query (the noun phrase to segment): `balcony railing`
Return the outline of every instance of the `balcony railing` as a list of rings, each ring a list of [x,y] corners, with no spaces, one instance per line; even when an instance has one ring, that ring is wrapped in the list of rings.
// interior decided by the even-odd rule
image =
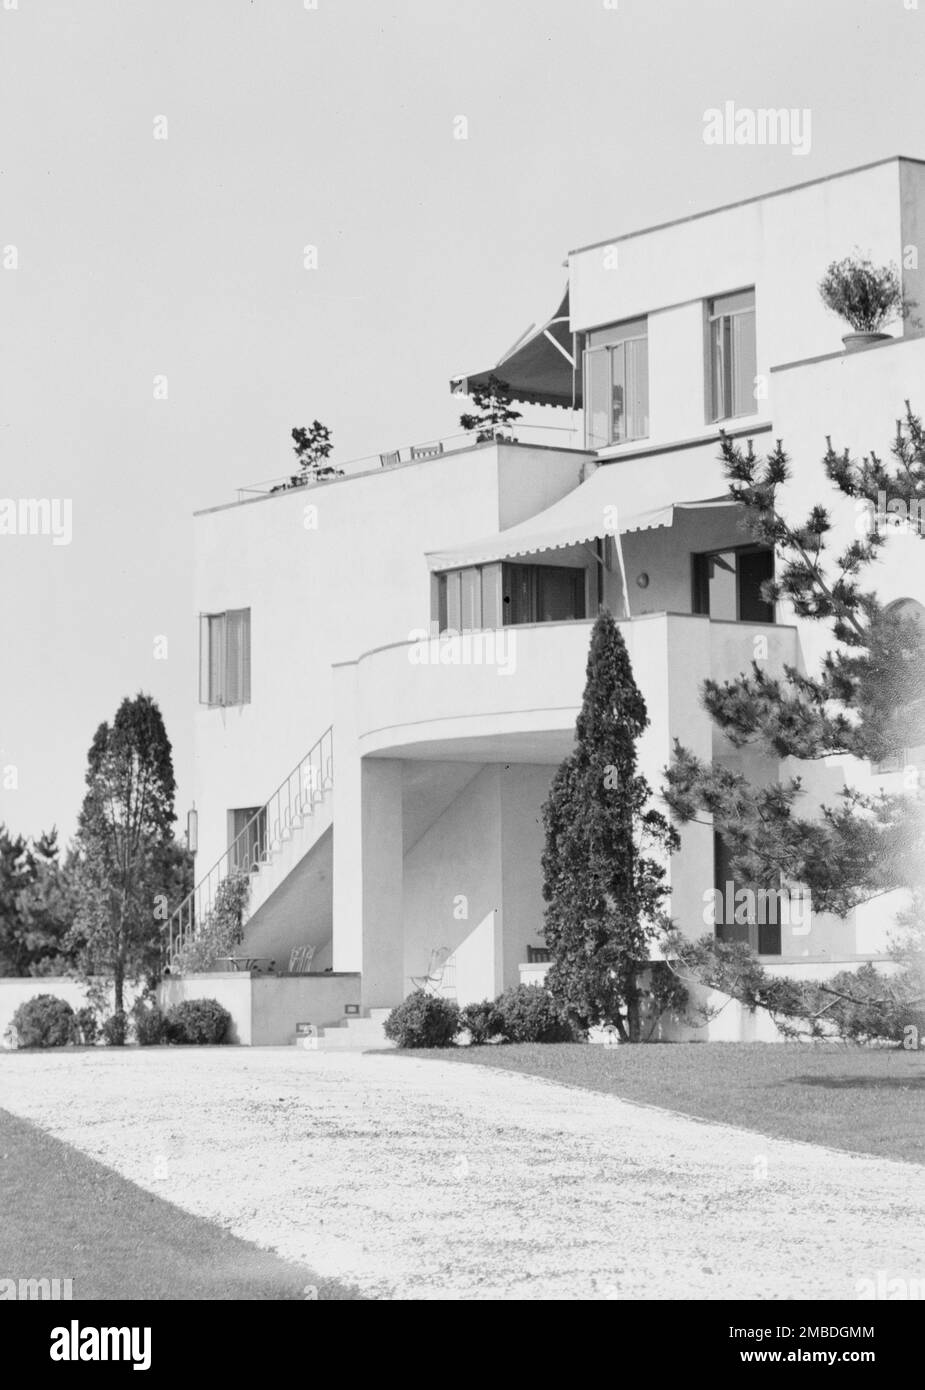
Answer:
[[[330,465],[348,476],[381,467],[390,467],[453,453],[472,446],[476,442],[481,431],[468,431],[415,444],[402,445],[393,449],[344,461],[332,459]],[[525,425],[519,421],[509,426],[498,428],[498,437],[520,444],[583,450],[583,433],[580,426]],[[237,493],[239,502],[253,496],[266,495],[288,482],[295,472],[295,468],[291,473],[239,487]]]
[[[223,854],[174,912],[167,925],[166,960],[170,965],[182,949],[196,937],[214,909],[221,884],[233,873],[242,871],[252,873],[271,860],[282,844],[324,798],[333,785],[333,728],[329,727],[273,793],[266,804],[251,817]]]

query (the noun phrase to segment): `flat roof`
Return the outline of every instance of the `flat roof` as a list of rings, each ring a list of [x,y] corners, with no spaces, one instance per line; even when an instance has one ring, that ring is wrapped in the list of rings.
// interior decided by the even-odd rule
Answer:
[[[892,163],[901,162],[925,166],[925,160],[899,155],[894,155],[885,158],[790,185],[659,223],[574,248],[567,253],[569,257],[588,251],[611,245],[635,237],[659,231],[716,214],[807,188],[819,184],[850,176]]]

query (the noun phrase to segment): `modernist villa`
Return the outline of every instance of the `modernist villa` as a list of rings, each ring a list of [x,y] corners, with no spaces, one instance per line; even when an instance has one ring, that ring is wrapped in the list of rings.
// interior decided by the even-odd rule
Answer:
[[[890,326],[890,339],[849,353],[841,342],[847,327],[823,306],[816,286],[828,264],[855,251],[901,268],[906,302],[925,307],[925,162],[895,158],[571,251],[562,303],[503,358],[451,383],[463,395],[495,372],[518,402],[546,407],[547,428],[512,426],[512,440],[462,438],[386,453],[344,476],[297,489],[254,491],[197,515],[195,599],[201,648],[195,763],[198,888],[169,925],[173,947],[194,936],[231,869],[251,874],[243,953],[259,967],[274,960],[273,1020],[252,1036],[282,1042],[305,1020],[330,1029],[349,1016],[375,1022],[423,979],[465,1004],[544,974],[541,809],[555,769],[572,745],[593,619],[603,604],[618,618],[651,721],[640,745],[640,768],[657,791],[676,736],[702,757],[745,763],[751,779],[775,780],[796,770],[726,745],[700,704],[704,679],[733,677],[759,658],[769,672],[817,666],[826,633],[763,600],[761,583],[773,574],[774,554],[747,542],[739,507],[726,497],[719,447],[721,429],[765,451],[782,438],[796,475],[784,498],[795,517],[823,500],[847,536],[858,528],[857,509],[827,482],[822,466],[826,435],[856,455],[887,451],[905,400],[925,412],[925,330],[914,312]],[[748,937],[768,968],[810,978],[883,956],[895,910],[883,899],[844,918],[800,913],[775,923],[714,923],[716,932]],[[726,879],[723,851],[708,824],[688,825],[670,867],[670,914],[685,933],[703,935],[706,897]],[[876,767],[840,757],[803,769],[811,796],[828,803],[847,782],[895,788],[915,750],[896,750],[896,759]],[[876,580],[881,599],[925,603],[925,550],[917,537],[897,534],[884,549]],[[765,1024],[734,1006],[701,1035],[752,1039]],[[204,992],[221,995],[215,975]]]

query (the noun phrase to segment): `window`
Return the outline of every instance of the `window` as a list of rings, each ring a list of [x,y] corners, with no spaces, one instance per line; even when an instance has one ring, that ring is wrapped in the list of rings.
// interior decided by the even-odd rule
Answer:
[[[710,419],[715,421],[757,413],[754,389],[757,369],[755,323],[755,295],[752,289],[714,299],[708,302],[709,349],[710,357]]]
[[[774,606],[762,597],[762,585],[774,576],[774,553],[771,548],[744,547],[715,552],[699,553],[692,555],[692,613],[708,615],[717,620],[770,623],[775,621]]]
[[[250,703],[250,608],[200,616],[200,703],[212,706],[230,706]]]
[[[436,618],[440,632],[450,630],[456,632],[500,627],[501,623],[500,597],[501,567],[500,563],[481,566],[473,566],[437,575],[436,600]]]
[[[725,942],[744,942],[762,955],[781,955],[781,919],[788,910],[784,905],[785,897],[776,885],[766,884],[750,891],[732,874],[730,851],[720,836],[714,834],[714,932],[717,940]]]
[[[258,807],[232,809],[228,814],[228,836],[232,871],[256,872],[267,857],[266,809]]]
[[[639,320],[594,331],[587,335],[584,356],[584,386],[586,431],[586,447],[595,448],[647,437],[649,432],[647,319]]]
[[[503,621],[505,625],[565,621],[585,618],[585,572],[583,568],[505,564],[502,571],[503,591]]]
[[[455,570],[436,576],[435,617],[441,632],[492,629],[508,625],[581,619],[585,617],[585,569],[578,567],[494,563]]]

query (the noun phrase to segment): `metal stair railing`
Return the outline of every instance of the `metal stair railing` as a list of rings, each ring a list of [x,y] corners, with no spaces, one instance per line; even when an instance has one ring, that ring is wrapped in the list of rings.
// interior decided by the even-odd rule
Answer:
[[[181,950],[193,940],[213,909],[220,885],[235,871],[256,872],[262,865],[270,862],[281,846],[324,799],[333,786],[333,727],[329,727],[272,794],[268,801],[252,816],[219,859],[175,910],[167,924],[166,960],[170,965]]]

